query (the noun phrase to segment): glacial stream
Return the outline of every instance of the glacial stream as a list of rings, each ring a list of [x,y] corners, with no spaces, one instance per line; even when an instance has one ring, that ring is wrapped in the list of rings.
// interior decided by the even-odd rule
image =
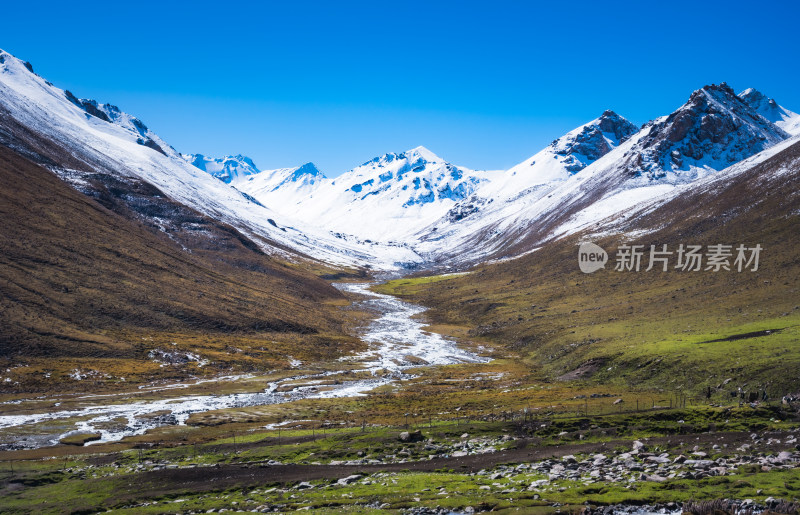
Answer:
[[[162,425],[185,424],[191,414],[222,409],[285,403],[300,399],[344,397],[363,395],[380,386],[410,378],[407,369],[461,363],[485,362],[489,360],[459,347],[455,341],[424,330],[424,323],[412,318],[426,309],[392,297],[371,292],[368,283],[339,283],[334,286],[344,291],[365,295],[367,299],[356,302],[356,307],[377,313],[378,317],[361,329],[360,338],[369,346],[366,352],[341,358],[342,370],[301,374],[268,383],[267,388],[253,393],[236,393],[221,395],[177,395],[157,400],[126,402],[117,401],[137,394],[84,395],[85,402],[72,409],[42,411],[31,413],[14,411],[20,401],[0,402],[0,429],[5,434],[0,449],[31,448],[57,444],[60,438],[78,432],[96,433],[102,437],[93,443],[116,441],[128,436],[137,435]],[[186,388],[199,382],[150,387],[144,390],[149,393]],[[212,380],[220,383],[244,379],[252,376],[230,376]],[[348,369],[362,378],[348,381],[339,374]],[[9,428],[19,428],[20,436],[9,439],[16,431]],[[338,381],[330,381],[325,378],[335,375]]]

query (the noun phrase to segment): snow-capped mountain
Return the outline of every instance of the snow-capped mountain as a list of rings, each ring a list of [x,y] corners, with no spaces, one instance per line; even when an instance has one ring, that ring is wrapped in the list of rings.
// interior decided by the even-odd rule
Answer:
[[[182,154],[181,157],[192,165],[210,174],[225,183],[229,183],[240,178],[251,176],[261,172],[250,158],[242,155],[228,156],[221,158],[213,158],[207,157],[202,154]]]
[[[455,205],[446,215],[446,221],[456,222],[480,211],[490,204],[497,206],[512,203],[518,208],[526,203],[545,195],[560,183],[586,167],[638,132],[639,128],[628,120],[608,109],[598,118],[578,127],[559,138],[530,158],[504,172],[477,190],[475,194]]]
[[[236,183],[246,192],[260,201],[307,223],[314,224],[339,233],[354,234],[362,238],[381,241],[407,241],[413,234],[443,215],[459,201],[469,196],[498,173],[472,170],[450,164],[424,147],[419,147],[400,153],[390,153],[373,159],[334,179],[321,179],[308,186],[306,196],[281,195],[281,189],[259,190],[246,183]],[[251,182],[258,183],[258,176]]]
[[[295,204],[330,182],[325,176],[314,164],[310,162],[298,167],[260,171],[255,175],[240,178],[232,182],[232,185],[241,191],[257,199],[263,204],[271,206],[281,206],[281,212],[289,212],[288,206]]]
[[[136,143],[150,148],[162,154],[166,155],[165,148],[175,151],[156,134],[149,130],[147,126],[139,119],[129,114],[122,111],[115,105],[99,103],[91,99],[80,99],[76,97],[67,89],[64,93],[68,100],[90,115],[123,128],[132,134],[137,135]],[[25,67],[30,71],[33,72],[32,68],[29,64]]]
[[[665,179],[670,182],[683,182],[694,179],[711,171],[720,170],[774,145],[790,135],[764,118],[745,102],[725,83],[704,87],[694,92],[686,104],[665,118],[649,125],[647,134],[635,150],[636,158],[627,164],[631,173],[653,179]]]
[[[326,176],[312,163],[307,163],[298,167],[269,170],[259,170],[251,158],[242,155],[228,156],[221,158],[213,158],[198,154],[182,154],[184,160],[244,193],[254,200],[257,196],[262,201],[255,201],[267,205],[279,204],[283,205],[290,204],[310,194],[318,187],[326,182]]]
[[[555,141],[542,151],[525,161],[509,169],[504,175],[503,186],[509,189],[521,191],[527,186],[565,178],[578,172],[624,142],[639,130],[636,125],[612,111],[608,109],[598,118],[571,131]]]
[[[757,90],[752,88],[748,88],[737,95],[755,110],[759,114],[791,135],[800,135],[800,114],[795,113],[781,106],[773,99],[769,98]]]
[[[139,121],[111,106],[79,98],[55,86],[33,72],[30,65],[0,49],[0,143],[5,145],[48,167],[78,189],[92,195],[99,195],[92,186],[99,177],[115,183],[114,188],[122,186],[152,192],[147,199],[154,204],[147,210],[133,204],[130,208],[168,232],[170,208],[155,205],[158,198],[164,198],[231,226],[252,239],[267,253],[280,254],[290,259],[307,256],[342,265],[368,265],[383,268],[394,268],[396,263],[418,262],[420,258],[406,245],[383,245],[373,242],[363,242],[308,225],[262,205],[231,186],[190,164],[176,151]]]
[[[752,88],[736,95],[726,83],[702,87],[674,112],[638,127],[611,110],[566,134],[530,158],[506,171],[477,171],[453,165],[423,147],[377,157],[332,180],[310,163],[298,167],[260,171],[250,159],[240,155],[216,159],[199,154],[181,155],[140,120],[114,106],[80,98],[37,76],[29,65],[0,50],[0,143],[51,169],[78,190],[99,198],[111,191],[133,211],[168,234],[174,225],[191,226],[184,211],[176,215],[176,204],[237,229],[265,251],[295,259],[299,254],[335,264],[391,269],[400,266],[463,266],[488,259],[515,256],[534,249],[544,242],[579,231],[603,231],[601,220],[628,218],[640,207],[668,197],[707,177],[723,176],[731,166],[775,147],[800,132],[800,117]]]
[[[444,217],[420,235],[421,242],[415,248],[430,259],[450,263],[460,260],[474,262],[487,256],[504,257],[532,250],[545,241],[591,227],[601,231],[596,222],[617,214],[621,214],[640,203],[674,192],[679,184],[687,184],[713,174],[790,138],[787,133],[760,115],[724,84],[707,86],[693,93],[688,102],[670,115],[656,119],[599,158],[572,175],[564,168],[540,173],[546,180],[534,179],[531,187],[519,190],[518,196],[492,198],[491,191],[497,184],[478,192],[477,199],[487,199],[470,214],[459,219]],[[553,161],[555,147],[539,153]],[[531,170],[540,158],[531,158]]]

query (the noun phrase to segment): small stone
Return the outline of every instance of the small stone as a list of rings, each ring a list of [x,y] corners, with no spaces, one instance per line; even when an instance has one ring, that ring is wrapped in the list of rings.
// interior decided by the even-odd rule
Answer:
[[[534,490],[546,485],[549,484],[549,481],[544,479],[540,479],[542,480],[537,480],[532,482],[528,488],[528,490]]]
[[[418,442],[424,440],[424,438],[420,430],[416,430],[412,432],[405,431],[400,433],[399,440],[403,442]]]
[[[344,478],[340,478],[337,482],[338,484],[343,485],[347,485],[356,481],[357,481],[363,477],[362,475],[356,474],[355,475],[351,475]]]

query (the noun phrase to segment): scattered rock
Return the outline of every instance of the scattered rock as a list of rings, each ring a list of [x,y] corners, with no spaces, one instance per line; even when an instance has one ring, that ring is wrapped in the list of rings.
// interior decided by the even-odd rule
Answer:
[[[337,483],[341,485],[347,485],[359,480],[364,476],[358,474],[354,474],[338,480]]]
[[[405,431],[400,433],[399,440],[403,442],[418,442],[424,440],[424,438],[420,430],[416,430],[412,432]]]

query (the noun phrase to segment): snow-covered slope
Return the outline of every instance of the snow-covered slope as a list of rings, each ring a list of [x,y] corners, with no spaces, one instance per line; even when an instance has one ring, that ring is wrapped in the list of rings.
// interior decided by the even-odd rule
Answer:
[[[241,155],[231,156],[227,156],[223,158],[213,158],[207,157],[202,154],[182,154],[183,159],[194,166],[210,174],[225,183],[229,183],[240,178],[254,175],[260,172],[252,160],[248,157]]]
[[[743,181],[747,183],[746,191],[759,190],[766,183],[784,182],[784,177],[798,176],[797,159],[795,156],[793,166],[781,165],[777,166],[765,164],[777,155],[793,148],[797,157],[797,149],[800,144],[800,134],[787,139],[714,174],[710,174],[696,181],[665,189],[664,193],[638,201],[626,211],[609,210],[609,215],[603,219],[601,212],[596,213],[600,216],[591,224],[584,226],[588,229],[585,238],[590,239],[601,237],[609,234],[627,234],[632,238],[637,238],[649,232],[654,232],[670,225],[673,220],[662,220],[654,225],[652,218],[644,228],[641,220],[673,200],[683,198],[713,197],[717,192],[723,191]],[[775,195],[768,194],[750,198],[742,198],[735,207],[728,206],[733,216],[738,216],[759,204],[770,202],[792,201],[793,199],[774,199]],[[707,206],[710,210],[723,208],[719,206]],[[674,213],[675,218],[680,217],[683,213]],[[741,179],[746,175],[748,179]]]
[[[475,220],[482,216],[474,214],[482,212],[521,210],[523,206],[546,195],[560,184],[628,139],[639,130],[637,126],[612,111],[607,110],[598,118],[580,126],[554,141],[548,146],[530,158],[504,172],[477,190],[475,194],[459,202],[450,210],[442,221],[437,221],[437,230],[442,230],[442,225],[458,222],[470,216]],[[510,209],[502,208],[509,205]]]
[[[635,175],[655,179],[665,179],[669,182],[686,182],[716,170],[720,170],[786,139],[790,135],[758,114],[753,108],[736,95],[726,83],[707,86],[694,92],[687,103],[662,121],[651,125],[647,134],[636,151],[639,157],[627,165]]]
[[[307,223],[317,225],[336,232],[354,234],[362,238],[381,241],[408,241],[414,233],[442,216],[459,201],[469,196],[481,185],[487,182],[499,172],[476,171],[452,165],[422,146],[400,153],[391,153],[375,158],[332,180],[323,179],[310,185],[305,196],[283,195],[281,189],[268,191],[252,188],[246,184],[237,185],[260,201]]]
[[[395,263],[416,262],[420,259],[408,246],[375,244],[331,233],[305,224],[253,201],[239,191],[185,161],[178,153],[139,121],[111,106],[77,98],[33,73],[32,66],[0,50],[0,106],[6,119],[1,122],[9,128],[4,135],[14,149],[15,131],[30,134],[52,143],[54,153],[67,156],[74,169],[66,170],[55,165],[51,166],[54,171],[76,183],[83,181],[82,176],[99,170],[119,177],[133,177],[153,186],[172,200],[195,209],[205,215],[229,224],[249,236],[270,253],[281,253],[291,258],[293,251],[337,264],[393,268]],[[41,162],[59,163],[47,156],[41,156]]]
[[[701,87],[675,112],[647,123],[640,129],[610,110],[560,138],[530,158],[504,172],[476,171],[450,164],[423,147],[377,157],[336,178],[328,179],[311,162],[299,167],[260,171],[251,160],[241,155],[215,159],[198,154],[182,156],[143,123],[114,106],[79,98],[37,76],[29,65],[0,50],[0,143],[20,151],[32,134],[48,143],[25,154],[46,165],[79,189],[93,180],[91,173],[143,181],[165,197],[233,227],[252,238],[268,252],[299,253],[336,264],[365,265],[386,269],[404,265],[461,265],[528,252],[548,240],[589,228],[600,231],[597,222],[612,217],[624,218],[654,199],[664,198],[789,139],[791,133],[800,133],[800,117],[751,88],[737,95],[725,83]]]
[[[612,150],[628,139],[639,130],[637,126],[612,111],[607,110],[600,117],[569,132],[532,157],[508,170],[497,182],[479,193],[497,195],[508,198],[523,194],[530,187],[567,179]]]
[[[232,182],[233,186],[257,199],[264,204],[270,206],[279,206],[282,212],[291,212],[290,206],[296,204],[330,182],[323,173],[318,170],[314,164],[309,162],[301,166],[293,168],[285,168],[261,171],[256,175],[241,178]]]
[[[557,173],[545,174],[549,180],[540,188],[534,187],[515,197],[491,201],[468,216],[454,222],[452,218],[442,218],[421,237],[423,241],[416,248],[430,259],[444,263],[475,262],[488,256],[503,257],[514,255],[533,249],[545,241],[584,229],[607,217],[622,213],[638,204],[669,193],[681,185],[703,178],[786,140],[789,135],[756,112],[724,83],[705,87],[694,92],[687,103],[671,114],[648,123],[637,133],[579,171],[565,178]]]
[[[322,185],[330,182],[320,170],[312,163],[307,163],[298,167],[267,170],[259,170],[251,158],[242,155],[228,156],[221,158],[212,158],[199,154],[182,154],[184,160],[244,193],[263,205],[271,206],[280,205],[284,214],[287,210],[285,206],[290,206],[309,195]]]
[[[788,133],[792,135],[796,135],[800,134],[800,114],[791,111],[781,106],[773,99],[769,98],[754,88],[748,88],[737,95],[756,111],[756,112]]]

